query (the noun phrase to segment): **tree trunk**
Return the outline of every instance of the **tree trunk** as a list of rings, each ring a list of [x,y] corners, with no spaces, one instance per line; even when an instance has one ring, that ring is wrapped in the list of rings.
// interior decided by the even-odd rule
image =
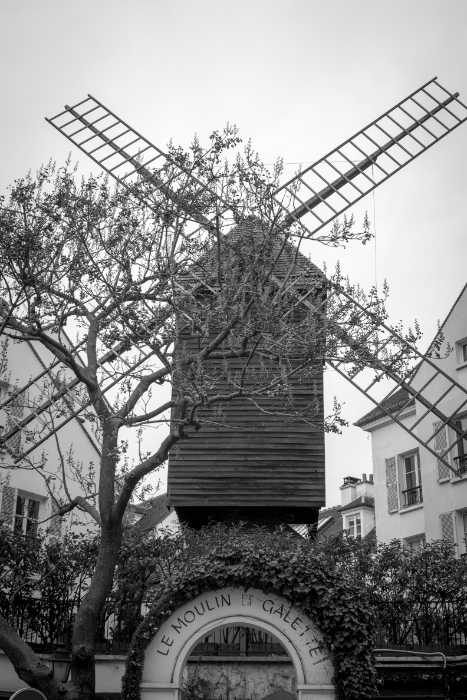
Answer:
[[[54,678],[52,669],[38,657],[28,645],[7,622],[0,614],[0,646],[12,664],[19,678],[31,687],[43,692],[48,700],[79,700],[72,687],[68,688]]]
[[[104,605],[107,596],[112,586],[114,573],[122,540],[123,531],[122,524],[104,524],[101,531],[101,540],[95,569],[90,586],[81,604],[74,624],[72,642],[71,684],[79,689],[82,700],[93,700],[95,691],[95,662],[94,645],[97,622]]]

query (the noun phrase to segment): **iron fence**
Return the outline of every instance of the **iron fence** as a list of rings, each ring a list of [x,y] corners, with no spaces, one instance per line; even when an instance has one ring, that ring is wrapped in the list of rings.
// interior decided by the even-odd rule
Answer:
[[[372,602],[376,631],[376,648],[443,651],[449,653],[467,654],[467,606],[465,600],[447,601],[434,600],[420,601],[402,599],[388,602],[376,601]],[[0,593],[0,612],[29,644],[37,651],[50,651],[60,642],[70,645],[73,625],[77,609],[77,602],[68,600],[55,600],[40,598],[28,598],[9,601]],[[279,641],[270,635],[252,628],[233,626],[215,631],[202,640],[191,653],[197,656],[279,656],[287,654]],[[134,633],[147,611],[145,603],[132,601],[117,606],[114,601],[109,601],[99,618],[95,636],[95,650],[102,653],[127,653]]]
[[[449,601],[430,600],[422,601],[416,601],[402,599],[397,601],[381,602],[374,603],[377,635],[376,648],[386,647],[395,649],[436,650],[451,653],[467,653],[467,605],[465,600]]]

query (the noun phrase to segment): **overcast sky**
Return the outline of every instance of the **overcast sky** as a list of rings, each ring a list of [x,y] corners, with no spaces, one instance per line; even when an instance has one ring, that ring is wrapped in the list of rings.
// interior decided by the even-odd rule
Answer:
[[[52,158],[63,163],[71,145],[43,119],[92,94],[163,149],[169,138],[186,147],[196,132],[202,141],[228,121],[237,124],[244,139],[250,138],[266,164],[282,156],[287,164],[306,163],[320,157],[434,76],[451,92],[458,91],[467,103],[467,0],[326,0],[131,0],[0,0],[1,44],[0,193],[10,182]],[[373,226],[376,220],[376,240],[365,247],[357,243],[333,254],[316,244],[310,248],[315,262],[333,264],[338,259],[353,280],[360,280],[367,287],[386,278],[391,289],[390,321],[411,324],[416,317],[425,333],[423,344],[427,345],[467,279],[466,255],[467,127],[466,123],[382,186],[364,202]],[[340,501],[339,487],[344,476],[372,472],[369,436],[356,428],[348,428],[343,436],[327,440],[327,486],[328,506]],[[328,405],[335,393],[345,403],[344,414],[351,424],[372,406],[329,373],[325,385]]]

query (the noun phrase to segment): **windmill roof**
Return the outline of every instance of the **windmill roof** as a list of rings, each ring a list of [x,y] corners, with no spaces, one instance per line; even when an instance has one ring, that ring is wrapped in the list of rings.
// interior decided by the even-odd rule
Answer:
[[[274,277],[283,277],[289,272],[291,265],[295,260],[295,269],[290,277],[291,281],[300,277],[304,283],[308,282],[316,285],[323,277],[322,271],[303,254],[298,250],[295,244],[287,242],[281,252],[274,269]],[[243,239],[246,243],[249,236],[256,237],[267,236],[270,227],[257,219],[252,218],[234,226],[221,240],[221,246],[226,244],[235,246],[241,243]],[[198,275],[203,271],[212,275],[212,285],[217,286],[217,246],[213,244],[207,247],[205,252],[198,257],[193,267],[193,281],[201,282]],[[278,253],[282,241],[278,237],[275,247]]]

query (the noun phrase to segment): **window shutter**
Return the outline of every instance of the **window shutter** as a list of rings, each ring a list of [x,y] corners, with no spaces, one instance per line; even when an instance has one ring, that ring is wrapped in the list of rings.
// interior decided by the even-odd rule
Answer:
[[[54,517],[50,522],[49,531],[49,537],[55,539],[59,538],[61,534],[61,517]],[[57,513],[59,508],[55,501],[51,499],[51,514],[53,517]]]
[[[447,446],[446,426],[434,437],[434,451],[440,454],[446,450]],[[444,463],[438,460],[438,480],[449,478],[450,474],[450,470],[448,468]],[[443,425],[443,421],[433,422],[433,432],[436,432]]]
[[[6,432],[17,426],[17,424],[22,420],[24,409],[20,402],[20,397],[16,396],[6,408],[7,416]],[[15,435],[8,440],[6,442],[7,447],[14,452],[19,450],[21,442],[21,431],[19,430]]]
[[[15,504],[16,490],[15,488],[8,486],[4,486],[3,488],[1,506],[0,517],[1,521],[7,524],[11,525],[12,523],[13,516]]]
[[[397,477],[396,462],[396,457],[393,457],[385,459],[386,469],[386,480],[388,503],[388,512],[390,513],[398,511]]]
[[[452,512],[440,514],[441,532],[441,536],[444,541],[453,542],[455,541],[454,533],[453,514]]]

